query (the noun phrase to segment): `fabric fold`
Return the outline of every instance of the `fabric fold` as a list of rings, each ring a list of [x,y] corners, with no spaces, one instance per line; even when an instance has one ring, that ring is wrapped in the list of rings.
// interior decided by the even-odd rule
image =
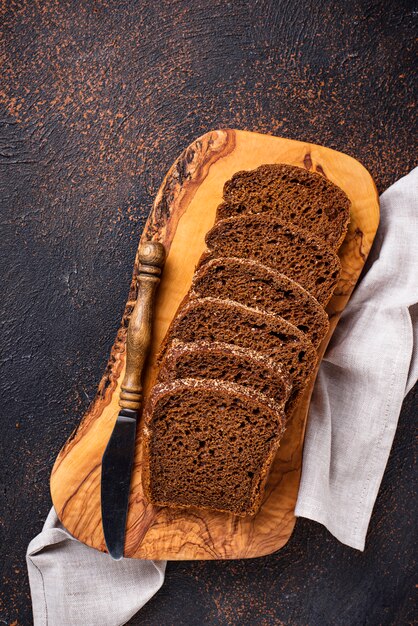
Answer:
[[[108,555],[88,547],[75,539],[61,525],[54,510],[51,509],[42,532],[29,543],[26,557],[30,584],[35,626],[123,626],[163,585],[166,561],[157,561],[125,559],[114,561]]]
[[[391,448],[403,399],[416,382],[418,373],[417,343],[418,291],[418,167],[381,195],[381,219],[378,233],[367,264],[367,270],[342,315],[321,365],[311,402],[304,447],[301,483],[296,508],[296,515],[306,517],[321,523],[341,542],[364,551],[367,529]]]

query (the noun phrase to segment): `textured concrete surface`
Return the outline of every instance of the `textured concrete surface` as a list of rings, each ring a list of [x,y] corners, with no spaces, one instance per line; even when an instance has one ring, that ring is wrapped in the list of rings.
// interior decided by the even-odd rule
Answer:
[[[54,457],[93,397],[123,312],[138,238],[165,170],[189,142],[212,127],[235,127],[312,141],[342,150],[361,160],[373,175],[380,192],[415,165],[416,110],[413,88],[414,46],[417,13],[411,0],[328,0],[318,3],[307,0],[201,1],[45,0],[41,2],[12,0],[2,5],[4,63],[1,84],[1,120],[2,274],[1,445],[0,566],[2,574],[0,624],[32,624],[24,555],[28,540],[39,531],[50,506],[48,480]],[[278,554],[258,560],[222,563],[175,563],[168,565],[166,585],[131,623],[148,625],[308,625],[412,624],[415,566],[413,535],[415,528],[412,432],[417,398],[411,393],[403,408],[398,431],[373,516],[365,554],[341,546],[320,525],[300,519],[290,543]]]

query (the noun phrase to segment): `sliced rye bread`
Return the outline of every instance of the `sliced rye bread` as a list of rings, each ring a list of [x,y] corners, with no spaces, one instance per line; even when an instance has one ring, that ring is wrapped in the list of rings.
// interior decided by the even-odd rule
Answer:
[[[294,166],[283,164],[265,164],[254,170],[237,172],[224,186],[224,203],[218,207],[217,219],[223,219],[233,216],[272,212],[282,219],[315,234],[335,249],[339,247],[344,239],[350,217],[350,200],[344,191],[320,174]]]
[[[272,360],[253,350],[219,342],[196,341],[191,343],[173,342],[166,353],[160,369],[158,382],[167,382],[187,378],[202,379],[207,378],[236,383],[255,390],[270,398],[277,403],[286,402],[290,394],[292,387],[291,378]]]
[[[228,218],[215,224],[207,234],[205,240],[210,252],[203,253],[199,262],[198,269],[209,259],[224,257],[235,257],[255,260],[280,272],[301,285],[325,307],[330,298],[340,277],[341,267],[338,255],[326,244],[307,232],[285,223],[270,214],[260,214]]]
[[[231,258],[219,258],[207,262],[195,273],[188,296],[190,298],[214,297],[234,300],[242,304],[268,312],[281,317],[291,323],[304,332],[316,347],[320,344],[327,332],[329,327],[328,317],[323,308],[315,298],[296,282],[284,275],[258,262],[247,259]]]
[[[203,298],[186,302],[178,311],[169,328],[161,347],[159,358],[160,364],[171,341],[178,340],[187,343],[199,341],[222,342],[258,351],[271,359],[292,377],[292,390],[287,406],[289,415],[293,409],[305,384],[313,372],[317,361],[317,353],[309,339],[297,328],[282,318],[254,309],[230,300],[222,300],[214,298]]]
[[[284,402],[277,404],[261,394],[233,383],[227,383],[217,380],[201,380],[185,379],[155,386],[145,408],[144,444],[145,462],[143,478],[146,498],[155,505],[186,508],[195,507],[231,513],[240,516],[253,515],[259,509],[267,477],[284,429]]]

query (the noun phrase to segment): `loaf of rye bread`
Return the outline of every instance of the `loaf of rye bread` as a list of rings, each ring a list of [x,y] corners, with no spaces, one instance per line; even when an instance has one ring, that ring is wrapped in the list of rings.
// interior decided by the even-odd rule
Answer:
[[[177,313],[170,326],[161,347],[159,358],[160,363],[171,341],[176,340],[186,343],[199,341],[222,342],[250,349],[256,347],[257,351],[270,358],[292,378],[292,390],[287,407],[289,413],[293,408],[300,390],[314,370],[317,360],[316,350],[304,333],[282,318],[254,309],[230,300],[222,300],[214,298],[202,298],[186,302]]]
[[[203,379],[207,378],[236,383],[259,392],[280,404],[287,401],[292,388],[291,379],[275,362],[256,351],[220,342],[214,342],[200,341],[189,343],[173,341],[166,353],[159,372],[158,382],[167,382],[187,378]]]
[[[329,326],[328,317],[323,308],[315,298],[296,282],[284,275],[258,262],[247,259],[231,258],[219,258],[207,262],[194,275],[191,288],[188,294],[187,298],[215,297],[234,300],[242,304],[280,316],[304,332],[316,348],[327,333]]]
[[[265,165],[251,172],[239,172],[224,186],[224,203],[219,206],[215,225],[206,236],[208,250],[202,256],[190,290],[172,321],[160,350],[158,383],[153,389],[145,408],[145,459],[144,484],[146,496],[155,505],[205,508],[241,516],[255,514],[260,506],[265,483],[288,417],[315,370],[318,346],[328,330],[328,319],[323,309],[334,291],[341,269],[336,250],[344,238],[348,224],[350,203],[344,192],[320,175],[287,165]]]
[[[345,236],[350,216],[350,202],[348,197],[340,188],[320,174],[287,164],[265,164],[254,170],[237,172],[224,186],[224,203],[219,206],[217,212],[217,219],[223,219],[233,216],[271,212],[277,215],[281,220],[295,225],[315,234],[335,249],[340,246]]]
[[[236,384],[211,379],[201,380],[188,379],[155,385],[144,411],[144,437],[145,465],[143,478],[145,494],[148,500],[155,505],[175,507],[195,507],[227,512],[239,516],[252,515],[258,510],[270,467],[280,442],[284,426],[284,401],[279,404],[257,392]]]
[[[198,265],[199,269],[208,260],[221,257],[240,257],[258,261],[284,274],[302,286],[324,306],[326,305],[332,295],[341,272],[340,261],[335,251],[322,241],[307,232],[285,223],[270,214],[261,214],[229,218],[217,222],[207,234],[205,239],[209,252],[203,253]]]

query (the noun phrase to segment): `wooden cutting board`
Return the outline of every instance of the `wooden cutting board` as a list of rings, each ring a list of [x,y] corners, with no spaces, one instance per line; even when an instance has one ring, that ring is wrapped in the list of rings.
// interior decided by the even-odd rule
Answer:
[[[340,253],[343,270],[341,278],[328,308],[331,323],[330,332],[320,349],[322,354],[360,274],[372,244],[379,221],[378,195],[371,176],[361,164],[349,156],[318,145],[236,130],[221,130],[207,133],[189,146],[173,164],[162,184],[140,241],[152,239],[163,243],[167,251],[167,259],[157,298],[152,349],[145,377],[144,395],[146,399],[156,374],[155,355],[178,305],[189,288],[194,268],[204,248],[204,236],[214,223],[216,207],[221,202],[223,185],[236,171],[253,169],[262,164],[276,162],[293,164],[322,174],[344,189],[352,203],[350,228]],[[241,519],[228,514],[154,507],[144,500],[141,479],[142,462],[139,427],[130,498],[124,556],[145,559],[232,559],[262,556],[278,550],[288,541],[295,523],[294,510],[300,478],[304,433],[311,392],[310,387],[288,427],[275,460],[260,512],[254,517]],[[76,430],[61,450],[51,475],[51,493],[55,509],[64,526],[79,540],[101,551],[106,551],[101,522],[100,495],[101,458],[118,414],[118,396],[124,373],[126,327],[136,296],[134,282],[137,271],[136,260],[130,294],[121,325],[95,399]]]

